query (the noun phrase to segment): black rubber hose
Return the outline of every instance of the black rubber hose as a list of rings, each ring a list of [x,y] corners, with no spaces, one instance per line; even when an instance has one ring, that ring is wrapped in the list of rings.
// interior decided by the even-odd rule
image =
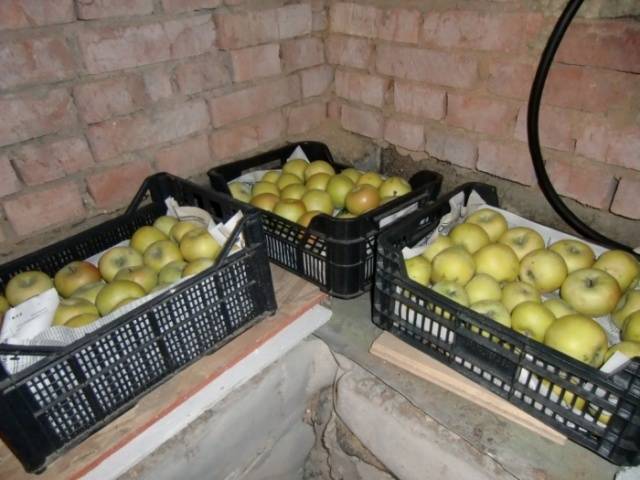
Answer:
[[[576,13],[582,4],[584,0],[570,0],[558,20],[551,34],[543,52],[534,79],[529,98],[527,120],[528,144],[539,186],[546,198],[556,212],[571,228],[584,237],[608,247],[634,252],[631,247],[610,239],[592,229],[578,218],[564,203],[554,188],[547,173],[541,151],[538,128],[540,105],[545,83],[555,55],[565,33]]]

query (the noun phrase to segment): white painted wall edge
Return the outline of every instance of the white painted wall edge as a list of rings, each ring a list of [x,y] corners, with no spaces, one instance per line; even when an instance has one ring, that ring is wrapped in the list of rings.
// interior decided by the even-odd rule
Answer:
[[[332,311],[320,305],[316,305],[294,321],[260,347],[249,354],[167,415],[160,419],[131,441],[115,452],[82,477],[86,480],[102,480],[115,478],[125,473],[178,433],[237,387],[283,356],[300,342],[329,320]]]

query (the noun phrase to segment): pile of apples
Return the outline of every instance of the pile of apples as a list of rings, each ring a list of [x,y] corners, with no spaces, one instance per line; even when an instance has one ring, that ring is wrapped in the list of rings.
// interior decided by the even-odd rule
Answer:
[[[389,201],[410,192],[412,187],[401,177],[393,176],[386,179],[376,172],[365,172],[352,168],[343,169],[338,175],[330,163],[320,160],[309,162],[304,159],[296,158],[287,161],[281,170],[273,170],[265,173],[260,180],[252,185],[232,181],[228,185],[232,197],[307,227],[313,217],[321,213],[332,215],[336,213],[337,218],[352,218],[372,210]]]
[[[504,216],[494,210],[483,208],[473,213],[450,231],[448,236],[440,235],[418,256],[405,260],[407,274],[413,280],[503,325],[598,369],[617,350],[631,357],[640,356],[640,290],[635,290],[640,278],[640,264],[633,255],[621,250],[610,250],[596,258],[592,249],[582,241],[570,239],[559,240],[546,248],[544,240],[538,232],[526,227],[509,228]],[[622,342],[609,347],[607,333],[594,318],[609,315],[621,332]]]
[[[4,295],[0,295],[0,321],[9,308],[17,305],[54,287],[61,298],[52,325],[70,327],[81,327],[89,324],[122,306],[155,291],[166,287],[185,277],[196,274],[212,266],[222,247],[200,223],[182,221],[170,216],[159,216],[152,226],[144,226],[136,230],[130,239],[129,246],[117,246],[110,249],[101,256],[97,267],[88,261],[73,261],[59,270],[53,279],[41,271],[30,271],[19,273],[8,281]]]

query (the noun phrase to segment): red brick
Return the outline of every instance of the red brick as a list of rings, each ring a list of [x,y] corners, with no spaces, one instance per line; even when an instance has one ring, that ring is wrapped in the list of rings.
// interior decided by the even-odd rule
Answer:
[[[337,36],[332,35],[326,41],[328,62],[332,64],[336,64],[358,68],[367,68],[371,60],[373,53],[373,46],[367,40],[358,38]]]
[[[94,162],[86,141],[84,137],[75,137],[55,141],[44,144],[29,144],[22,147],[11,154],[15,166],[24,182],[28,185],[35,185],[51,181],[77,172],[89,168]]]
[[[97,160],[102,161],[107,160],[122,154],[190,135],[209,127],[209,119],[205,102],[199,99],[194,99],[171,107],[165,110],[141,113],[126,117],[122,117],[92,125],[88,129],[89,139]]]
[[[546,166],[549,177],[552,181],[554,187],[559,194],[576,200],[583,204],[597,208],[609,208],[616,186],[616,181],[610,168],[603,164],[577,163],[579,162],[553,159],[546,159]]]
[[[423,81],[440,85],[463,88],[472,87],[478,78],[478,64],[476,59],[470,56],[459,54],[446,53],[438,51],[391,45],[378,45],[376,59],[377,68],[379,73],[410,80]]]
[[[385,126],[384,137],[387,141],[395,145],[414,151],[422,151],[424,148],[424,129],[423,125],[411,123],[397,119],[388,119]]]
[[[393,9],[388,10],[384,10],[379,18],[378,37],[384,40],[397,42],[412,43],[417,43],[419,39],[419,33],[422,19],[419,10]]]
[[[0,198],[16,192],[20,189],[20,182],[10,162],[9,157],[5,154],[0,154]]]
[[[318,65],[325,63],[324,54],[324,45],[321,39],[313,37],[293,40],[282,44],[282,58],[284,70],[289,72]]]
[[[492,141],[483,141],[479,142],[477,169],[499,177],[505,178],[526,185],[532,185],[535,180],[535,175],[531,161],[530,155],[527,147],[523,145],[503,144]]]
[[[0,88],[5,88],[39,82],[49,82],[61,80],[71,77],[75,70],[75,64],[72,53],[63,38],[47,38],[29,39],[0,45]]]
[[[489,66],[489,76],[487,84],[488,90],[493,93],[500,96],[519,99],[528,99],[533,81],[535,70],[535,66],[527,63],[498,60],[493,60]],[[557,66],[552,67],[557,69]]]
[[[276,111],[260,117],[253,118],[248,122],[241,125],[214,131],[210,137],[210,142],[211,148],[214,158],[219,159],[234,157],[255,149],[263,144],[274,141],[280,138],[285,134],[286,126],[286,121],[281,111]]]
[[[65,89],[56,89],[40,94],[33,93],[15,96],[8,96],[0,97],[0,111],[2,115],[0,119],[0,146],[13,143],[69,128],[76,124],[76,114],[71,97]]]
[[[286,39],[311,34],[312,22],[312,14],[310,4],[292,4],[276,9],[278,28],[278,34],[280,39]]]
[[[105,27],[80,33],[78,39],[88,72],[93,74],[199,55],[208,51],[213,47],[216,34],[210,15],[201,15],[164,22],[125,27]]]
[[[384,119],[380,112],[352,107],[344,104],[341,109],[341,123],[342,127],[349,131],[373,138],[381,138],[383,134]]]
[[[431,12],[425,16],[423,28],[423,38],[427,44],[444,48],[460,48],[478,50],[493,50],[510,52],[522,49],[528,39],[526,27],[528,23],[534,19],[529,19],[533,15],[491,13],[466,11]]]
[[[249,88],[219,97],[214,97],[209,100],[210,111],[213,125],[217,127],[286,105],[300,99],[300,93],[299,79],[295,77],[286,77],[270,83]]]
[[[640,179],[634,179],[630,177],[624,177],[620,179],[611,208],[612,213],[636,220],[640,220],[640,202],[638,202],[638,192],[640,192]]]
[[[225,65],[224,60],[221,54],[213,54],[181,64],[175,68],[175,76],[179,91],[184,94],[191,94],[220,87],[227,84],[231,83],[231,76]]]
[[[576,141],[573,129],[574,120],[572,112],[562,109],[542,106],[538,122],[539,128],[539,133],[541,145],[551,148],[571,152],[574,150]],[[527,105],[523,105],[519,110],[514,137],[523,142],[528,142],[527,131]]]
[[[591,115],[583,115],[582,124],[577,135],[576,147],[575,150],[577,154],[597,160],[604,161],[608,145],[609,134],[610,128],[608,123],[603,117]]]
[[[374,7],[362,5],[358,5],[354,3],[338,3],[331,6],[330,13],[330,31],[338,33],[373,38],[377,37],[377,29],[381,16],[381,10]]]
[[[333,68],[328,65],[317,66],[300,72],[302,94],[303,98],[306,98],[323,94],[329,88],[333,81],[334,75]]]
[[[81,219],[86,215],[80,191],[75,183],[67,182],[42,191],[26,193],[15,198],[4,202],[4,208],[8,219],[16,233],[21,236],[25,236],[35,232],[45,230],[54,226],[65,224]]]
[[[146,15],[153,12],[153,0],[78,0],[77,4],[78,18],[83,20],[90,19],[98,19],[119,16]]]
[[[316,127],[326,120],[327,116],[327,104],[323,102],[316,102],[307,104],[291,108],[288,115],[288,134],[294,135],[306,132]]]
[[[394,105],[396,111],[418,117],[437,120],[443,119],[446,112],[446,94],[444,90],[439,89],[423,85],[411,84],[406,82],[394,81]]]
[[[146,71],[142,74],[145,86],[146,92],[149,97],[153,102],[164,99],[170,98],[173,94],[173,89],[171,77],[171,74],[163,68],[161,67]]]
[[[504,135],[511,132],[517,115],[517,107],[512,104],[488,98],[456,94],[449,94],[447,108],[447,123],[459,127],[478,132],[496,135]]]
[[[144,80],[135,74],[130,76],[116,77],[78,85],[74,89],[74,95],[80,116],[88,123],[96,123],[115,116],[127,114],[143,108],[151,101],[146,93]]]
[[[213,164],[206,135],[200,135],[176,144],[164,148],[158,151],[154,154],[155,164],[158,171],[164,171],[178,176],[187,177],[199,173],[205,172],[214,165]]]
[[[627,20],[576,22],[572,23],[564,37],[556,56],[556,61],[576,65],[589,65],[603,67],[626,72],[640,73],[640,24],[632,19]]]
[[[252,47],[236,50],[230,52],[232,61],[234,81],[239,82],[281,74],[280,55],[280,48],[278,44],[269,44],[267,45]]]
[[[337,70],[335,76],[335,83],[336,95],[343,98],[381,108],[384,104],[385,94],[389,86],[389,81],[383,78],[371,75]]]
[[[148,162],[144,161],[137,161],[116,166],[88,177],[87,182],[88,190],[98,209],[108,209],[127,204],[133,197],[139,188],[144,179],[154,172]]]
[[[606,162],[612,164],[640,171],[640,128],[636,127],[631,127],[610,132],[609,141],[609,146],[606,155]]]
[[[222,0],[162,0],[162,4],[166,13],[175,13],[203,9],[214,8],[219,6],[222,4]]]
[[[478,149],[474,141],[463,135],[453,132],[449,129],[426,127],[425,132],[426,141],[425,150],[430,155],[440,160],[446,161],[465,168],[474,169],[476,165],[478,154]]]
[[[25,28],[70,22],[75,21],[75,16],[73,0],[2,0],[0,3],[0,30]]]

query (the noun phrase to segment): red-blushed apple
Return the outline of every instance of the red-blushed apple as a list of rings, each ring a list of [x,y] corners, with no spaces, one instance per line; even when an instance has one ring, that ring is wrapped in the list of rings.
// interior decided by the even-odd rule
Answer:
[[[53,281],[49,276],[42,272],[38,271],[26,271],[16,275],[10,279],[6,286],[5,293],[6,298],[11,306],[16,306],[23,302],[44,292],[54,287]]]
[[[213,266],[214,262],[213,260],[206,258],[201,258],[193,261],[187,264],[182,273],[183,278],[193,275],[196,275]]]
[[[70,298],[81,298],[89,301],[95,304],[97,296],[99,292],[106,284],[103,280],[82,286],[78,289],[72,294]]]
[[[606,333],[602,327],[592,319],[580,314],[573,314],[556,319],[547,329],[544,339],[544,344],[577,360],[598,369],[604,363],[604,356],[608,348],[608,342]]]
[[[594,316],[600,316],[605,315],[613,311],[617,304],[622,294],[617,281],[610,275],[604,271],[593,268],[588,268],[575,271],[568,275],[561,288],[561,297],[573,308],[578,312],[585,315]]]
[[[184,235],[190,231],[195,229],[199,229],[204,228],[201,224],[195,222],[189,221],[180,221],[173,226],[170,232],[170,236],[173,241],[179,243]]]
[[[623,340],[628,341],[640,341],[640,311],[637,311],[627,316],[624,321],[623,328],[621,336]]]
[[[607,351],[605,355],[605,363],[616,352],[620,352],[630,358],[640,357],[640,343],[636,341],[622,341],[610,347]]]
[[[543,248],[530,252],[521,259],[519,275],[521,280],[532,284],[542,293],[549,293],[561,287],[568,274],[566,264],[563,258],[557,253],[551,250]]]
[[[356,183],[356,185],[362,185],[367,184],[372,186],[376,189],[380,187],[383,182],[383,179],[381,175],[375,172],[365,172],[360,177]]]
[[[592,266],[595,261],[595,255],[592,249],[585,243],[577,240],[569,239],[564,239],[553,243],[549,248],[551,250],[559,254],[564,260],[567,266],[568,273],[584,268],[588,268]]]
[[[262,176],[262,177],[260,181],[265,182],[276,184],[282,172],[279,170],[272,170],[267,172]]]
[[[630,253],[620,250],[610,250],[602,254],[593,265],[593,268],[605,271],[615,278],[623,292],[630,288],[634,288],[640,278],[640,262]]]
[[[52,325],[55,326],[65,325],[69,320],[78,315],[85,314],[89,314],[98,315],[98,310],[94,304],[86,300],[79,298],[62,298],[54,314]]]
[[[58,271],[54,278],[54,284],[57,291],[62,297],[67,298],[73,294],[77,289],[87,284],[101,280],[101,275],[97,267],[90,263],[85,261],[73,261]]]
[[[341,171],[340,174],[344,175],[348,177],[356,184],[359,179],[363,174],[363,172],[354,168],[350,167]]]
[[[178,260],[170,263],[164,266],[160,271],[158,275],[158,283],[166,285],[172,284],[176,282],[182,278],[182,274],[187,263],[182,260]]]
[[[305,193],[301,199],[307,211],[307,212],[314,211],[320,211],[330,216],[333,212],[333,203],[330,196],[327,192],[320,190],[310,190]]]
[[[464,222],[469,223],[476,224],[485,230],[488,235],[491,242],[495,242],[507,231],[508,227],[507,221],[501,213],[487,208],[481,208],[468,216]]]
[[[315,160],[310,163],[305,170],[305,180],[309,180],[313,176],[320,173],[324,173],[330,175],[335,175],[335,170],[331,164],[326,161],[322,160]]]
[[[510,313],[512,312],[517,305],[526,301],[531,301],[541,303],[540,294],[538,290],[532,285],[525,282],[517,281],[505,283],[503,287],[501,300]]]
[[[422,286],[428,286],[431,274],[431,264],[427,259],[419,255],[405,260],[404,261],[408,277]]]
[[[263,193],[252,197],[250,203],[254,206],[263,210],[271,212],[280,199],[278,196],[271,193]]]
[[[556,319],[555,315],[546,307],[538,301],[525,301],[517,305],[511,312],[512,329],[522,334],[539,342],[543,342],[547,330]]]
[[[299,158],[294,158],[289,160],[283,165],[282,170],[282,174],[292,174],[298,177],[303,182],[305,178],[305,171],[309,164],[306,160]]]
[[[65,327],[74,328],[78,328],[83,327],[92,323],[99,319],[101,317],[97,314],[89,313],[84,313],[86,314],[81,314],[74,317],[67,321],[64,325]]]
[[[499,283],[492,277],[486,274],[477,274],[466,284],[465,289],[468,295],[471,304],[486,300],[491,300],[500,301],[502,296],[502,291]]]
[[[176,217],[164,215],[159,217],[154,221],[153,226],[159,230],[163,233],[169,238],[171,229],[178,221]]]
[[[141,286],[147,294],[149,292],[158,284],[158,279],[157,272],[153,269],[144,265],[143,266],[131,267],[125,267],[118,272],[114,278],[114,281],[122,280],[126,280],[134,282]]]
[[[182,256],[186,262],[191,262],[197,259],[206,258],[213,260],[217,257],[222,249],[222,247],[211,235],[206,229],[199,229],[197,230],[193,230],[184,235],[179,244]]]
[[[303,202],[300,200],[286,199],[282,199],[274,206],[273,213],[294,223],[296,223],[301,216],[306,213],[306,209]]]
[[[611,319],[619,329],[623,328],[625,320],[630,314],[640,310],[640,290],[630,290],[623,295],[619,301],[611,315]]]
[[[119,246],[112,248],[103,254],[100,259],[98,264],[99,270],[102,276],[107,282],[111,282],[119,270],[126,267],[132,267],[144,265],[142,254],[130,247],[124,246]]]
[[[276,183],[277,188],[281,191],[283,190],[288,186],[295,184],[302,184],[302,179],[295,175],[288,173],[282,173]],[[268,193],[273,193],[272,191]]]
[[[578,313],[566,302],[560,298],[551,298],[543,301],[543,305],[546,307],[554,314],[555,318],[560,318],[567,315],[572,314]]]
[[[432,282],[439,282],[444,280],[455,282],[464,287],[471,279],[475,272],[475,266],[473,258],[465,249],[459,246],[453,246],[444,250],[434,257],[432,264]]]
[[[405,195],[411,191],[411,187],[409,183],[404,179],[400,177],[396,176],[392,176],[383,181],[378,189],[381,197],[397,197]]]
[[[256,182],[253,186],[251,193],[252,198],[264,193],[269,193],[275,195],[279,197],[280,193],[280,189],[278,187],[276,183],[264,182]]]
[[[144,253],[148,246],[160,240],[166,240],[169,238],[157,228],[150,226],[143,226],[136,230],[133,235],[130,242],[130,246],[141,254]]]
[[[448,236],[455,245],[459,245],[465,248],[471,255],[484,246],[489,244],[490,240],[488,235],[482,227],[472,223],[463,223],[455,226],[450,232]]]
[[[353,188],[347,195],[345,199],[345,206],[349,212],[357,216],[372,210],[378,207],[380,203],[380,196],[377,189],[369,185],[360,185]]]
[[[166,265],[172,262],[182,260],[182,255],[178,246],[170,240],[161,240],[154,243],[148,247],[143,256],[143,263],[147,266],[158,272]]]
[[[126,280],[116,280],[106,285],[98,294],[96,301],[96,306],[101,316],[107,315],[120,305],[124,300],[141,298],[146,294],[144,290],[141,286],[134,282]]]
[[[443,235],[438,235],[432,243],[428,245],[422,254],[426,259],[432,262],[434,257],[442,251],[454,245],[451,239],[447,236]]]
[[[506,245],[499,243],[491,243],[483,247],[473,254],[473,258],[475,262],[477,273],[484,273],[490,275],[498,282],[513,281],[518,277],[519,269],[519,261],[516,255],[511,248]]]
[[[289,199],[300,200],[306,192],[307,190],[303,184],[293,184],[284,188],[280,193],[280,199]]]
[[[250,185],[245,183],[239,182],[231,182],[227,184],[227,185],[232,197],[240,201],[247,203],[250,201],[251,195],[251,189]]]
[[[347,195],[355,186],[351,179],[342,175],[334,175],[328,182],[326,190],[331,197],[334,208],[342,209],[345,205],[345,200]]]
[[[327,186],[330,179],[331,179],[331,175],[324,173],[318,173],[309,178],[305,183],[305,187],[309,190],[321,190],[326,191]]]
[[[514,251],[519,261],[530,252],[545,247],[544,240],[539,233],[532,229],[527,227],[515,227],[508,230],[500,237],[499,242],[500,243],[507,245]]]

